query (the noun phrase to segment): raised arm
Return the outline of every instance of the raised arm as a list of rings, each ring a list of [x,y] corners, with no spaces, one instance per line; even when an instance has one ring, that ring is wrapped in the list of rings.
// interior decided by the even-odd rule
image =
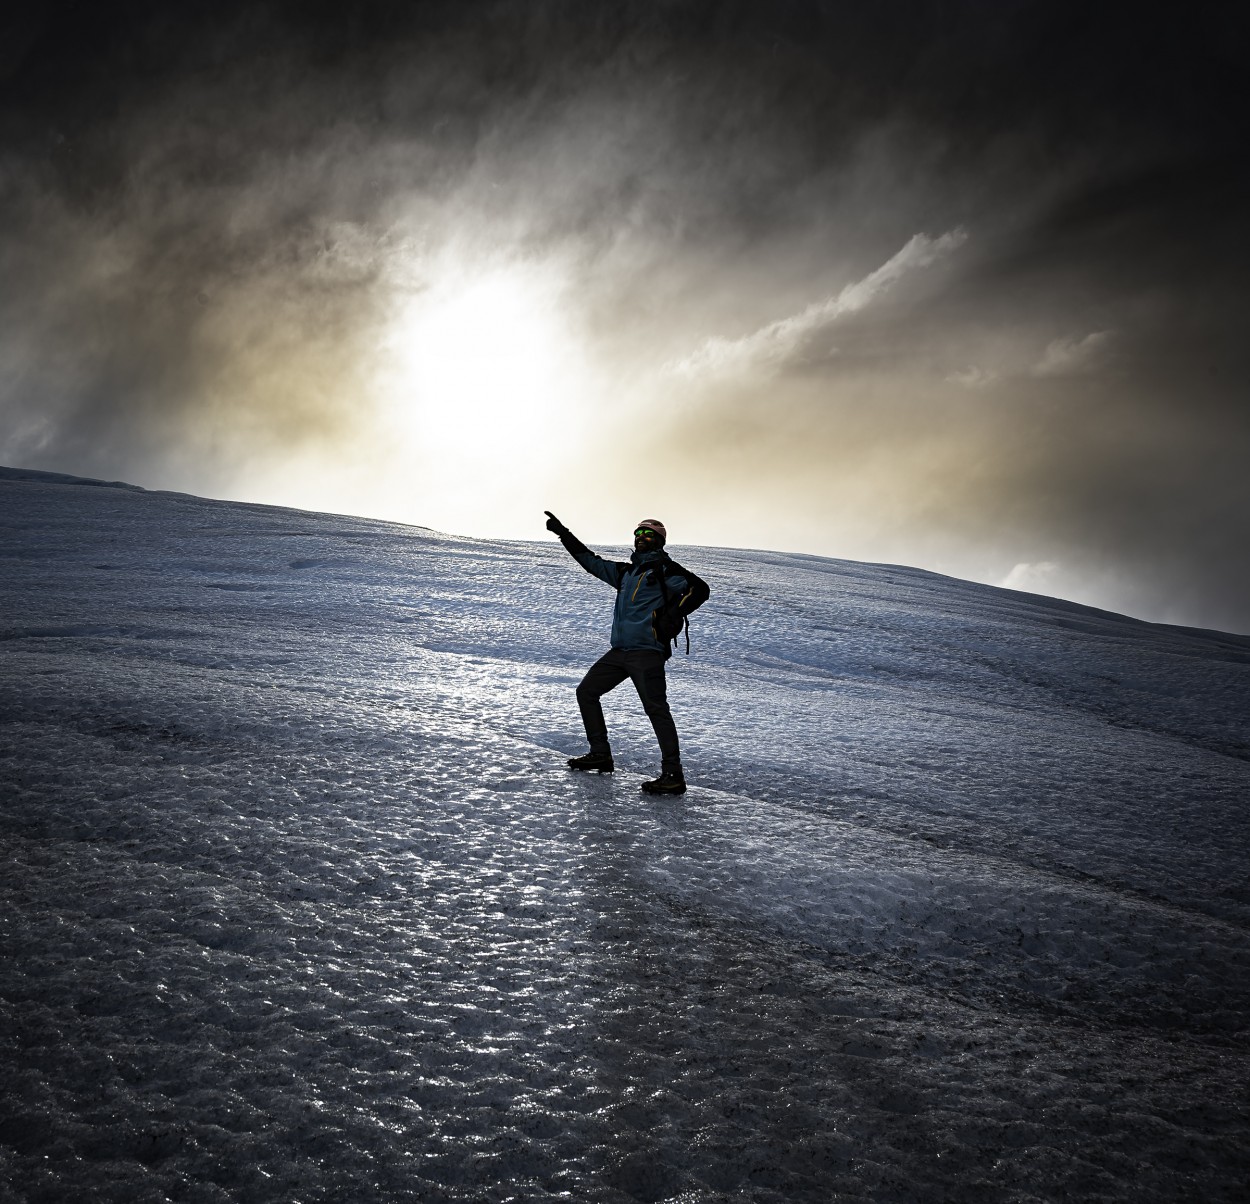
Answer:
[[[547,529],[557,535],[565,548],[584,569],[613,587],[619,589],[622,576],[627,566],[620,563],[606,560],[593,553],[550,511],[545,511],[548,517],[546,524]]]

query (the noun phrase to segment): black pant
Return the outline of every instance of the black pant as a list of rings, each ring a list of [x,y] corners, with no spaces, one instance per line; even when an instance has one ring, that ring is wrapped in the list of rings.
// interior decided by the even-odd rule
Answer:
[[[665,672],[665,655],[662,651],[612,649],[591,667],[577,688],[577,699],[592,751],[608,751],[609,745],[606,723],[600,701],[602,695],[616,687],[628,677],[632,679],[660,746],[663,768],[677,770],[681,766],[677,731],[667,702]]]

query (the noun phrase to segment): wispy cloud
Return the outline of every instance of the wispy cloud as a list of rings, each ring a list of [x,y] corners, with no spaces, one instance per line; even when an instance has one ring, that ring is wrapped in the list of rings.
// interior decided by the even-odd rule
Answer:
[[[1034,563],[1025,562],[1017,563],[998,584],[1002,587],[1026,592],[1045,593],[1048,586],[1052,587],[1058,566],[1052,561],[1039,561]]]
[[[930,265],[966,241],[966,232],[957,228],[936,238],[921,234],[914,235],[895,255],[865,277],[846,286],[836,294],[814,303],[798,313],[771,323],[740,339],[709,338],[692,354],[673,364],[674,372],[687,377],[722,376],[746,372],[772,374],[799,357],[808,340],[846,315],[863,310],[910,272]]]
[[[1049,340],[1039,358],[1034,337],[1024,335],[1016,345],[1001,346],[991,356],[991,363],[971,363],[944,376],[945,383],[969,390],[982,390],[1001,385],[1010,385],[1026,379],[1061,379],[1093,375],[1106,367],[1111,359],[1116,334],[1111,330],[1098,330],[1082,336],[1065,336]]]
[[[1095,331],[1081,338],[1073,337],[1056,339],[1048,344],[1041,358],[1030,370],[1030,375],[1043,378],[1081,375],[1094,370],[1105,362],[1113,331]]]
[[[1001,374],[995,370],[976,365],[971,365],[963,369],[951,373],[945,377],[946,383],[957,385],[969,389],[985,389],[998,382]]]

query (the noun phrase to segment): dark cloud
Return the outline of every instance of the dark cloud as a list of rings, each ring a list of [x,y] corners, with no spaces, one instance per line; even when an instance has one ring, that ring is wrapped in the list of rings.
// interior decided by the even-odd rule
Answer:
[[[576,299],[577,331],[606,381],[595,428],[638,468],[629,485],[644,511],[666,500],[702,538],[909,561],[972,576],[1037,585],[1156,617],[1250,629],[1244,560],[1250,510],[1242,480],[1250,439],[1241,301],[1250,271],[1246,107],[1241,98],[1248,19],[1232,6],[1200,3],[1178,8],[1023,1],[874,5],[816,2],[227,4],[130,2],[34,8],[0,31],[0,393],[7,460],[209,491],[258,479],[301,448],[368,462],[372,359],[397,299],[433,286],[440,253],[493,262],[556,262]],[[571,469],[567,490],[606,523],[601,480]],[[935,244],[943,251],[883,281],[883,267]],[[709,367],[727,348],[741,354],[736,376]]]

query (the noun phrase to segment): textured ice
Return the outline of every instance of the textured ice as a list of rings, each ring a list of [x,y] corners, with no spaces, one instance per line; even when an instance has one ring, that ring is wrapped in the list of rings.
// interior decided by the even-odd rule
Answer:
[[[612,596],[555,545],[458,539],[395,524],[220,502],[0,469],[0,1042],[0,1200],[829,1201],[1240,1200],[1250,1173],[1250,866],[1250,639],[1165,627],[913,570],[759,552],[678,550],[714,587],[693,625],[693,656],[672,661],[670,689],[692,788],[682,800],[645,800],[636,783],[658,767],[651,733],[632,692],[607,697],[619,772],[587,780],[561,767],[582,745],[572,686],[605,643]]]

